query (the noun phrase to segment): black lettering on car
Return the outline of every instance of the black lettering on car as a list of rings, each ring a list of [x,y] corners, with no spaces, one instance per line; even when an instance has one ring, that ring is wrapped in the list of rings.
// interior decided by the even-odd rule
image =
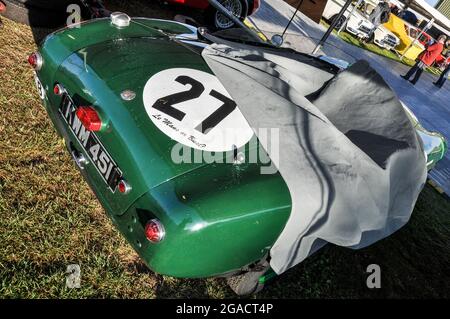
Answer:
[[[82,124],[78,117],[77,116],[73,116],[73,118],[72,129],[76,136],[77,134],[78,136],[78,134],[80,130],[80,126],[81,128]]]
[[[186,114],[173,106],[180,103],[199,98],[203,93],[205,89],[202,83],[188,76],[183,75],[176,77],[175,81],[184,85],[192,85],[189,90],[173,94],[160,98],[154,103],[152,107],[166,114],[179,121],[183,120]],[[234,111],[237,105],[233,100],[215,90],[211,90],[209,95],[223,102],[221,106],[198,125],[195,129],[204,134],[215,127],[221,122],[233,111]]]
[[[97,166],[102,174],[105,175],[107,171],[109,162],[109,158],[107,156],[104,152],[102,152],[99,157],[99,159],[97,163]]]
[[[100,145],[96,144],[95,144],[89,148],[89,150],[90,156],[94,163],[95,162],[96,162],[98,158],[98,154],[100,150]]]
[[[198,98],[200,97],[204,90],[204,86],[199,82],[192,78],[188,76],[181,75],[176,78],[175,81],[181,84],[186,85],[191,85],[191,88],[187,91],[180,92],[163,97],[159,99],[154,103],[153,108],[163,112],[168,115],[178,120],[178,121],[182,121],[186,114],[183,112],[173,107],[173,105]]]
[[[80,142],[85,148],[86,146],[90,136],[90,131],[86,130],[87,129],[83,126],[81,126],[78,136]]]
[[[118,182],[122,178],[122,174],[121,172],[101,143],[95,133],[88,131],[82,124],[76,115],[76,110],[77,108],[69,96],[65,94],[60,104],[59,113],[76,139],[83,149],[85,153],[111,191],[114,192]]]

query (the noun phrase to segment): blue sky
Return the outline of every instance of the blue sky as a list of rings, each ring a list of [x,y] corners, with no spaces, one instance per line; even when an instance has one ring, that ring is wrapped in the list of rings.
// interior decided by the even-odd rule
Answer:
[[[439,1],[437,0],[425,0],[426,2],[432,6],[433,6]]]

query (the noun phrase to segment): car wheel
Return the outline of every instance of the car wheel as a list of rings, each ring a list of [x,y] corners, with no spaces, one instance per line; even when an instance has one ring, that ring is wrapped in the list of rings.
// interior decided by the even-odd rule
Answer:
[[[343,16],[342,15],[336,23],[334,28],[336,29],[340,29],[343,24],[345,21],[345,17]],[[336,15],[332,17],[331,22],[331,23],[335,23],[333,22],[338,19],[338,16]]]
[[[215,29],[221,30],[222,29],[228,29],[234,27],[234,22],[229,19],[223,14],[218,11],[214,7],[210,6],[207,11],[208,24]],[[246,0],[219,0],[220,3],[237,17],[241,20],[243,20],[246,18],[248,10],[248,5]]]
[[[264,259],[259,262],[251,267],[250,270],[227,278],[227,282],[230,288],[238,295],[243,296],[253,294],[258,292],[262,290],[264,286],[264,282],[260,282],[260,277],[267,273],[270,268],[270,264]]]
[[[227,283],[230,288],[239,296],[244,296],[256,293],[262,290],[265,284],[260,283],[259,280],[261,273],[257,272],[246,272],[246,273],[239,275],[234,276],[227,278]]]

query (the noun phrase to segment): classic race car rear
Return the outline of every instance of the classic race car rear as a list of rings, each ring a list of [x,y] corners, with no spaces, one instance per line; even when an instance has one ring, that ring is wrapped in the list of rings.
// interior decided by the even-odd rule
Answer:
[[[256,292],[273,273],[279,274],[300,262],[328,242],[352,248],[361,248],[389,235],[407,222],[426,176],[424,149],[413,126],[393,92],[375,71],[363,60],[343,71],[322,59],[270,46],[253,47],[222,40],[214,44],[214,37],[177,22],[140,18],[131,20],[126,14],[114,13],[111,18],[99,19],[64,29],[48,36],[29,60],[36,72],[36,85],[50,118],[76,164],[116,227],[152,270],[165,275],[194,278],[224,275],[235,292],[242,294]],[[279,140],[280,161],[266,136],[281,133]],[[348,83],[356,84],[354,95],[345,94]],[[284,88],[290,90],[288,94],[276,90]],[[355,76],[366,80],[355,82]]]
[[[260,163],[238,163],[240,155],[244,157],[250,152],[254,133],[197,51],[202,48],[196,43],[188,43],[196,30],[175,22],[146,19],[130,19],[125,15],[118,14],[111,19],[101,19],[85,23],[78,27],[64,29],[47,37],[38,51],[30,56],[29,61],[36,70],[36,85],[49,115],[72,157],[114,224],[151,269],[159,273],[179,277],[204,277],[233,274],[246,267],[254,267],[268,256],[268,251],[284,227],[290,211],[290,198],[285,183],[279,174],[260,175]],[[197,153],[223,156],[224,164],[189,161],[174,163],[174,150],[178,144],[177,140],[197,149]],[[187,134],[169,119],[184,119],[185,128],[204,122],[204,129]],[[225,125],[239,130],[239,135],[235,141],[222,141],[220,134]],[[175,104],[186,100],[184,109],[179,110],[169,105],[164,109],[168,102]],[[188,40],[184,44],[170,38],[168,34]],[[213,112],[217,106],[221,107],[219,112]]]

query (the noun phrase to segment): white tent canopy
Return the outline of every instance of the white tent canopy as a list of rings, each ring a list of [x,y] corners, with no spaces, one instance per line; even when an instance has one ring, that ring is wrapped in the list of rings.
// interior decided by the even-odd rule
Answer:
[[[426,11],[437,21],[441,23],[446,29],[450,30],[450,20],[440,12],[436,9],[430,5],[424,0],[414,0],[413,2],[413,6],[414,4]]]
[[[414,8],[421,12],[417,12],[419,16],[424,16],[429,20],[434,17],[435,22],[434,26],[441,31],[446,34],[450,36],[450,20],[440,12],[433,7],[424,0],[412,0],[410,7],[415,14]],[[396,0],[388,0],[391,2],[402,8],[404,7],[404,3],[400,1]]]

